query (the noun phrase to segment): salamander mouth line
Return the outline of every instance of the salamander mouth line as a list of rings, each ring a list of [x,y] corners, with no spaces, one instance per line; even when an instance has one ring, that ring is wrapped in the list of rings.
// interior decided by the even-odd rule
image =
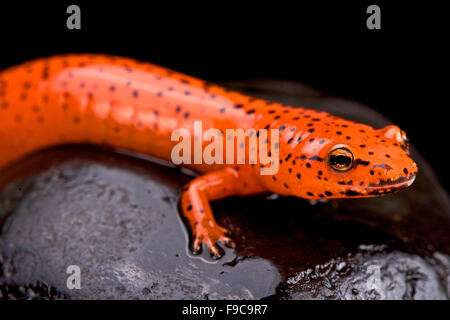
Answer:
[[[413,183],[416,177],[416,174],[411,174],[411,175],[393,180],[389,180],[383,181],[377,184],[372,183],[366,188],[362,192],[357,190],[346,190],[345,195],[349,197],[374,196],[395,193],[408,187]]]
[[[367,189],[368,190],[378,189],[382,188],[383,189],[388,188],[403,187],[403,186],[407,187],[411,185],[414,181],[416,177],[416,174],[412,174],[406,177],[401,177],[397,179],[393,180],[387,180],[383,181],[383,179],[380,183],[374,184],[376,183],[371,183]]]

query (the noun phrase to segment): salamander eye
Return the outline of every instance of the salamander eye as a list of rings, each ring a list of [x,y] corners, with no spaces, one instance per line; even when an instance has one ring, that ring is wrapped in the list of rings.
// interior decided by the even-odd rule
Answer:
[[[332,150],[328,155],[328,164],[335,170],[340,172],[344,172],[349,170],[351,169],[353,165],[354,159],[352,152],[345,148],[339,148]]]

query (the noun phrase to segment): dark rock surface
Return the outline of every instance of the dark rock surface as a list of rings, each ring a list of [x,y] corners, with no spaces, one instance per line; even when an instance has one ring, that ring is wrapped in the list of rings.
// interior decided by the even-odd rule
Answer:
[[[193,257],[186,249],[187,236],[177,211],[177,202],[181,187],[192,177],[177,170],[143,160],[88,147],[71,146],[40,152],[18,163],[0,175],[0,186],[5,186],[0,194],[0,299],[28,298],[75,299],[256,299],[264,298],[283,299],[448,299],[450,295],[450,207],[447,192],[441,188],[435,174],[422,157],[413,149],[413,157],[418,160],[420,170],[416,181],[410,189],[397,194],[379,198],[327,201],[312,205],[303,199],[260,196],[224,199],[211,204],[219,223],[231,229],[238,245],[235,250],[228,249],[221,260],[213,261],[205,254]],[[287,82],[255,81],[230,85],[254,95],[292,104],[317,108],[379,127],[390,123],[384,117],[362,105],[344,100],[325,96],[300,85]],[[66,288],[68,265],[79,265],[82,271],[81,290]]]

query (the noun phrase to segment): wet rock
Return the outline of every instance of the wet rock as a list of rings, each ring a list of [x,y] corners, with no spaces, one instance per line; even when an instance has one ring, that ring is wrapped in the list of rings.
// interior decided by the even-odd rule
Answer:
[[[437,300],[448,299],[447,285],[442,276],[449,277],[448,266],[444,268],[436,267],[436,260],[431,258],[424,258],[398,251],[389,252],[383,251],[379,252],[374,251],[369,254],[365,252],[359,252],[344,259],[340,258],[331,260],[324,264],[318,265],[313,269],[307,269],[288,279],[279,289],[279,296],[291,299],[334,299],[338,298],[350,300],[407,299],[433,299]]]
[[[41,280],[51,284],[62,294],[75,299],[91,298],[102,299],[250,299],[265,297],[274,291],[281,279],[277,270],[270,262],[257,257],[235,260],[236,256],[233,252],[227,252],[227,256],[219,261],[213,261],[207,256],[193,257],[186,250],[186,235],[177,212],[177,199],[179,191],[189,177],[181,177],[176,171],[151,165],[143,161],[137,162],[119,159],[114,156],[76,148],[72,150],[54,150],[45,154],[58,163],[58,156],[66,157],[70,153],[75,157],[82,158],[59,163],[33,178],[28,178],[8,187],[3,191],[1,201],[15,199],[14,213],[4,223],[0,240],[3,258],[3,269],[9,268],[13,271],[3,273],[2,282],[25,286]],[[66,285],[68,275],[66,271],[69,265],[78,265],[81,269],[81,290],[69,290]]]
[[[219,223],[230,229],[237,244],[236,250],[227,249],[222,260],[213,261],[205,254],[193,257],[186,249],[187,235],[179,217],[177,206],[181,187],[192,178],[177,170],[143,160],[92,148],[71,146],[40,152],[18,163],[0,176],[0,186],[5,186],[0,194],[0,299],[28,299],[39,298],[62,299],[257,299],[266,297],[276,299],[448,299],[450,284],[450,207],[447,192],[441,188],[434,172],[416,150],[411,151],[419,163],[420,170],[416,181],[410,189],[394,195],[368,199],[334,200],[314,204],[298,198],[261,196],[231,198],[214,202],[212,206]],[[391,122],[370,109],[357,103],[327,96],[297,84],[286,82],[255,81],[229,84],[235,88],[259,96],[291,104],[317,108],[379,127]],[[70,264],[81,267],[81,289],[68,289],[66,283]]]

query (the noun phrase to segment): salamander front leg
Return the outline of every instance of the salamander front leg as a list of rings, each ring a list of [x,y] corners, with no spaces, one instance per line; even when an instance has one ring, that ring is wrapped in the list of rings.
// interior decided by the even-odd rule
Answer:
[[[238,194],[240,193],[239,187],[242,182],[238,173],[235,169],[229,168],[224,169],[206,174],[195,179],[187,185],[182,194],[181,199],[181,211],[191,232],[190,243],[189,247],[194,254],[198,254],[201,252],[203,243],[208,247],[213,258],[218,259],[223,256],[224,251],[217,243],[221,243],[230,248],[235,247],[235,243],[227,236],[229,234],[228,230],[218,225],[214,218],[209,202],[215,200]]]

